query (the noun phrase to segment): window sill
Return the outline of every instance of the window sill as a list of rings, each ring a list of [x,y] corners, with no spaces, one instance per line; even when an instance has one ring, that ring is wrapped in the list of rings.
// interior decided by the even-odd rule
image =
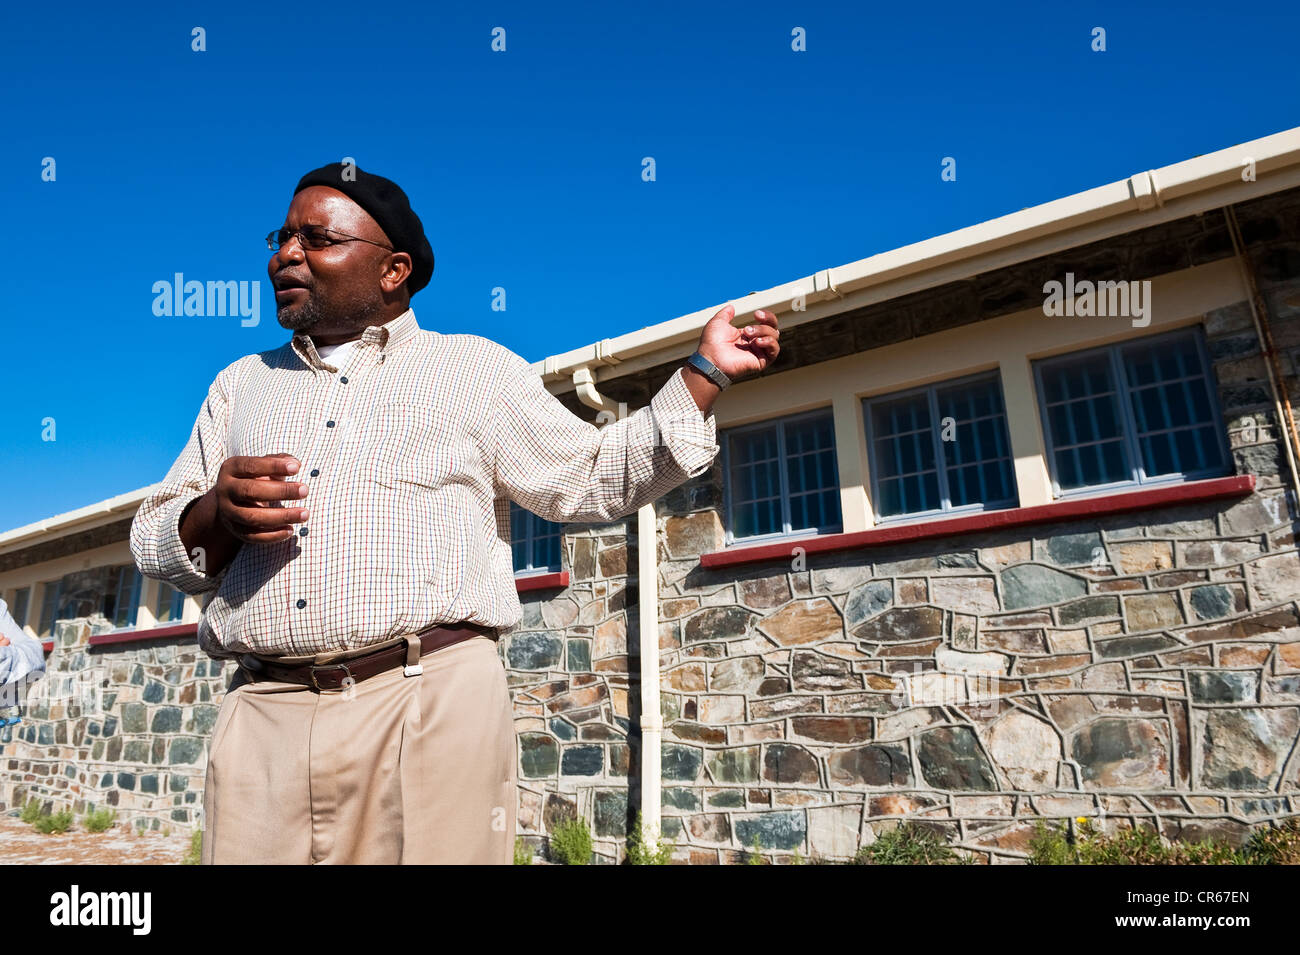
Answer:
[[[867,546],[891,544],[996,529],[1039,524],[1082,517],[1107,515],[1212,499],[1245,496],[1255,489],[1255,475],[1247,474],[1159,487],[1057,501],[1050,504],[991,511],[960,517],[878,527],[866,531],[812,536],[785,540],[778,543],[730,548],[700,555],[700,565],[705,568],[723,568],[778,559],[789,559],[796,547],[804,553],[820,553],[851,550]]]
[[[196,636],[198,623],[172,624],[128,630],[120,630],[92,635],[89,639],[89,646],[105,646],[167,638]]]
[[[515,577],[516,590],[520,593],[552,589],[560,589],[569,586],[569,571],[556,572],[524,575]]]

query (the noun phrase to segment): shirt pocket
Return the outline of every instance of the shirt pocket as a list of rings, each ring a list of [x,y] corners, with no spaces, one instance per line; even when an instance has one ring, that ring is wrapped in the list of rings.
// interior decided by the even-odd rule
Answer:
[[[435,488],[455,472],[460,455],[456,430],[447,418],[428,406],[408,403],[391,403],[380,406],[359,419],[355,444],[355,464],[359,476],[376,484],[395,489]]]

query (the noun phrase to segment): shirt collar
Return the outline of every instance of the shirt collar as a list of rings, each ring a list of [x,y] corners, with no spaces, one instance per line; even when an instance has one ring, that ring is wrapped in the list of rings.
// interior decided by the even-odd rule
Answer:
[[[373,343],[378,345],[379,361],[390,350],[413,337],[419,329],[413,309],[409,307],[404,313],[384,324],[368,326],[357,341],[361,343]],[[291,345],[300,358],[312,369],[321,369],[327,367],[326,362],[319,355],[309,334],[301,332],[295,332],[291,340]]]

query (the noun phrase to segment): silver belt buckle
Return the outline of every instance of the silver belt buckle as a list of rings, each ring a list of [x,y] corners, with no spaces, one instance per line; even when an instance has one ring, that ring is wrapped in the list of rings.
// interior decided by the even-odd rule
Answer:
[[[345,682],[351,680],[354,686],[356,681],[355,681],[347,664],[341,663],[322,665],[313,665],[310,670],[312,683],[313,688],[319,692],[323,692],[328,689],[346,689],[346,686],[335,688],[324,688],[320,686],[317,680],[317,669],[342,668],[346,675],[344,678]]]

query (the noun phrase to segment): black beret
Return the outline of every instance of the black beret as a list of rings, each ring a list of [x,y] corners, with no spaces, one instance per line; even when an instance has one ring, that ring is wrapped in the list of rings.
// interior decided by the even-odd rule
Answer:
[[[345,194],[370,214],[387,236],[395,250],[409,254],[412,260],[412,271],[407,280],[408,294],[413,295],[429,283],[434,269],[434,256],[420,220],[411,208],[407,195],[397,184],[384,177],[365,172],[354,165],[348,165],[349,177],[344,177],[344,163],[335,162],[310,172],[301,178],[294,191],[294,195],[308,187],[318,185],[333,188]]]

